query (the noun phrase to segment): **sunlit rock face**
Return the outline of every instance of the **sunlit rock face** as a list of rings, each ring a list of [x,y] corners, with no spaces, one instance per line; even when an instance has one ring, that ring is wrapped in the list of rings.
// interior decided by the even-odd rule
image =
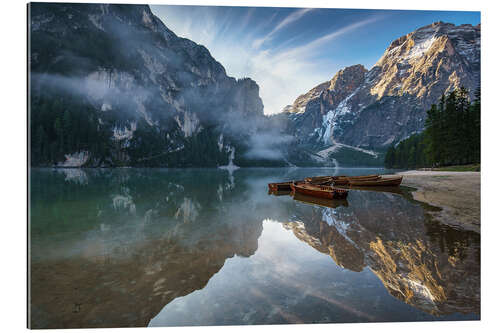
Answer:
[[[217,147],[217,139],[221,133],[225,133],[225,143],[232,146],[246,135],[252,135],[253,125],[265,119],[258,85],[248,78],[238,80],[227,75],[223,66],[213,58],[205,47],[187,39],[179,37],[165,26],[163,22],[153,14],[148,5],[84,4],[50,4],[30,3],[30,54],[31,110],[33,121],[44,104],[58,100],[57,107],[74,113],[75,106],[88,108],[89,123],[97,128],[98,134],[111,148],[106,154],[91,148],[84,164],[88,166],[121,165],[188,166],[190,162],[195,165],[214,166],[228,164],[228,152],[213,153],[201,162],[192,157]],[[79,153],[65,150],[65,154]]]
[[[367,269],[373,270],[391,295],[409,304],[436,316],[454,313],[480,313],[480,296],[479,235],[475,233],[459,231],[426,219],[421,207],[396,194],[386,194],[351,191],[349,198],[349,207],[330,208],[305,206],[300,209],[301,213],[292,217],[290,222],[284,224],[285,228],[292,230],[297,237],[319,251],[328,255],[341,267],[357,272]]]
[[[480,86],[480,26],[462,25],[458,26],[441,22],[427,25],[392,42],[383,55],[371,69],[367,70],[360,65],[351,66],[341,70],[329,81],[322,83],[305,94],[298,97],[293,104],[284,110],[289,115],[291,131],[304,143],[327,146],[337,142],[357,147],[372,148],[384,148],[422,130],[424,126],[427,110],[431,104],[438,102],[441,94],[463,86],[469,89],[472,97],[474,90]]]

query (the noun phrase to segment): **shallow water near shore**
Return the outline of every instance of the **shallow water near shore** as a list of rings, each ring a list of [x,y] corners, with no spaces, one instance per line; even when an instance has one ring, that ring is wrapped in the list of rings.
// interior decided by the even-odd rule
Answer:
[[[308,198],[268,194],[267,183],[314,176],[339,174],[356,175],[392,172],[384,169],[354,169],[256,168],[231,171],[215,169],[33,169],[30,176],[31,195],[30,224],[31,249],[30,320],[32,328],[159,326],[369,322],[441,320],[476,320],[480,318],[480,234],[437,223],[428,213],[429,207],[413,200],[406,189],[399,191],[350,190],[347,200],[326,203]]]

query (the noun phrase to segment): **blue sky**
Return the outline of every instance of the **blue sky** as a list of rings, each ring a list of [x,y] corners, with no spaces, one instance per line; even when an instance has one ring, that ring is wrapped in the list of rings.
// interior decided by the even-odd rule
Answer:
[[[361,64],[370,69],[382,55],[392,41],[418,28],[439,21],[457,24],[480,24],[480,12],[446,11],[371,10],[256,7],[179,6],[167,5],[152,5],[151,9],[165,24],[169,28],[178,35],[192,40],[207,47],[213,57],[223,65],[229,75],[237,78],[250,77],[260,85],[260,94],[264,103],[264,113],[269,114],[280,112],[286,104],[292,104],[296,97],[320,83],[330,79],[338,70],[350,65]]]

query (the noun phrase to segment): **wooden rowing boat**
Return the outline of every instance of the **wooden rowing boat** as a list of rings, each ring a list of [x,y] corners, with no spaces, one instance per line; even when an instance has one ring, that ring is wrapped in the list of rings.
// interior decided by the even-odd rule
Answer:
[[[344,189],[340,189],[330,186],[318,185],[314,185],[306,182],[302,183],[295,182],[291,184],[292,189],[292,193],[300,193],[306,195],[323,198],[330,199],[344,199],[348,196],[348,191]]]
[[[371,180],[349,180],[349,184],[353,186],[398,186],[402,183],[403,176],[388,176],[384,177],[380,177],[379,179]]]
[[[269,190],[268,193],[270,195],[279,196],[290,195],[291,191],[292,190]]]
[[[363,176],[337,176],[333,177],[333,181],[334,185],[348,185],[351,180],[376,180],[380,178],[380,176],[378,175],[365,175]]]
[[[329,184],[333,181],[333,177],[331,176],[318,176],[314,177],[308,177],[303,180],[306,182],[315,185],[325,185]]]
[[[305,178],[305,181],[311,184],[316,185],[332,185],[330,184],[339,185],[347,185],[351,179],[354,180],[375,180],[381,177],[378,175],[349,176],[341,175],[339,176],[325,176],[309,177]]]
[[[270,191],[291,191],[291,187],[292,181],[287,181],[289,182],[270,183],[268,185]]]

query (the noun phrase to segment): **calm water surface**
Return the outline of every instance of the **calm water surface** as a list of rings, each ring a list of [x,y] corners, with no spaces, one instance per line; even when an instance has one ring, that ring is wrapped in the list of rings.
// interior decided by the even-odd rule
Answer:
[[[112,170],[34,169],[31,173],[31,326],[41,328],[151,326],[350,322],[444,320],[472,320],[480,318],[480,234],[452,228],[432,220],[428,208],[414,201],[406,190],[391,192],[351,190],[346,201],[318,202],[306,197],[268,195],[266,183],[315,175],[347,174],[352,175],[389,172],[382,169],[239,169],[233,172],[213,169],[116,169]]]

